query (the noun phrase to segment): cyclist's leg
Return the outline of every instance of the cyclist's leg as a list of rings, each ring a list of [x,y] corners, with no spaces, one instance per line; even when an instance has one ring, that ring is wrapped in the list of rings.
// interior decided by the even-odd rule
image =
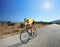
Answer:
[[[31,24],[31,33],[33,36],[33,24]]]
[[[31,25],[31,28],[32,36],[34,31],[33,32],[34,27],[33,29],[34,22],[34,20]]]

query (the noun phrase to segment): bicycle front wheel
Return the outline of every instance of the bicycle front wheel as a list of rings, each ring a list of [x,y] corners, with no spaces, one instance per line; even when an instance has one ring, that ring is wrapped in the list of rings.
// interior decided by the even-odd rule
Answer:
[[[20,39],[22,43],[27,43],[29,40],[29,35],[26,29],[24,32],[23,30],[20,34]]]

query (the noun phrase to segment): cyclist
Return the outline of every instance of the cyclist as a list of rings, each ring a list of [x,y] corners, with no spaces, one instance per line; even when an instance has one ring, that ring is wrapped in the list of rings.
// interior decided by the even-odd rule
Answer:
[[[25,26],[28,26],[29,29],[31,29],[31,33],[30,31],[31,35],[33,35],[33,28],[34,20],[30,18],[25,18],[24,21]]]

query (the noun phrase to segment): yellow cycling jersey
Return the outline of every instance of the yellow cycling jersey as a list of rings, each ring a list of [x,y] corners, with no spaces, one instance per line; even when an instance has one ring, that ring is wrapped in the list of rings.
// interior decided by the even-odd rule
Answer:
[[[25,25],[29,24],[30,26],[32,24],[34,20],[32,19],[26,19],[29,21],[25,21]]]

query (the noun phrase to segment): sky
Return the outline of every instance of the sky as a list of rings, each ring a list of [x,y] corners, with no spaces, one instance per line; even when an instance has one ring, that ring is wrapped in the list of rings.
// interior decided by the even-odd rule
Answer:
[[[24,20],[24,18],[31,18],[35,20],[36,21],[49,21],[47,22],[60,19],[60,0],[0,0],[0,21],[6,21],[19,22],[23,22]]]

